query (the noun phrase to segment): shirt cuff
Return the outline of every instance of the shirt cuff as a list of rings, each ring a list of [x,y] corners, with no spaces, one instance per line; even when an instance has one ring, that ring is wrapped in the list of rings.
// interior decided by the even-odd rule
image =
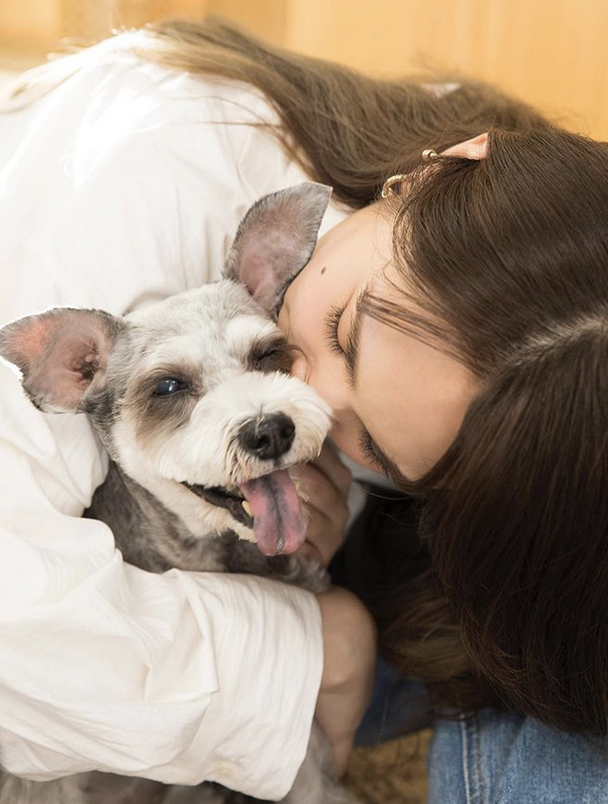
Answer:
[[[289,792],[306,752],[323,669],[322,635],[320,610],[315,596],[301,589],[276,581],[241,575],[224,575],[177,573],[195,615],[200,617],[206,631],[211,626],[215,651],[218,688],[212,697],[190,746],[168,766],[150,769],[145,776],[169,782],[192,784],[205,780],[217,782],[233,790],[264,799],[279,800]]]

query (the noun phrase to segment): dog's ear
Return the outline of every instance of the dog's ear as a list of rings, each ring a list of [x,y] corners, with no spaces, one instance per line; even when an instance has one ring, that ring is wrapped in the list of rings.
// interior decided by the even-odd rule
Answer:
[[[41,410],[51,412],[76,411],[94,380],[99,384],[104,381],[108,358],[117,334],[124,325],[120,320],[103,311],[66,308],[55,308],[44,313],[19,319],[0,328],[0,356],[17,366],[23,374],[22,385],[34,404]]]
[[[331,188],[324,185],[312,183],[304,183],[263,197],[252,206],[241,221],[225,264],[224,276],[243,283],[255,299],[269,312],[277,312],[282,302],[283,295],[290,282],[310,259],[315,246],[320,225],[331,195]]]

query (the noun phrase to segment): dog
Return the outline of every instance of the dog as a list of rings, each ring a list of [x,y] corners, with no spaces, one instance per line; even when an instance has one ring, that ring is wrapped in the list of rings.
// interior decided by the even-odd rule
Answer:
[[[220,281],[174,296],[119,318],[101,310],[57,308],[12,322],[0,329],[0,355],[21,370],[23,387],[31,402],[44,413],[84,412],[88,417],[111,458],[107,479],[95,493],[87,515],[109,524],[125,560],[153,573],[173,569],[254,573],[296,584],[317,593],[329,585],[325,570],[314,561],[293,554],[305,541],[306,517],[289,470],[318,456],[331,423],[330,408],[305,384],[288,375],[291,352],[275,321],[286,287],[311,256],[331,191],[322,185],[306,183],[264,197],[251,207],[239,225]],[[3,773],[0,804],[115,804],[164,802],[203,804],[249,800],[210,783],[188,788],[105,774],[85,774],[47,782],[31,782]],[[353,804],[354,798],[333,780],[330,748],[317,726],[313,726],[308,753],[285,804]]]

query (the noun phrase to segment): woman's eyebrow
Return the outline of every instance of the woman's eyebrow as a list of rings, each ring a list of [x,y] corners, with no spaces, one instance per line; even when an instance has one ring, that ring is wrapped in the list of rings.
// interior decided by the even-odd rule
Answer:
[[[367,297],[367,288],[359,294],[355,303],[355,310],[351,320],[346,342],[345,355],[345,360],[348,380],[350,385],[354,389],[356,385],[357,375],[357,368],[363,313],[362,307],[364,299]]]

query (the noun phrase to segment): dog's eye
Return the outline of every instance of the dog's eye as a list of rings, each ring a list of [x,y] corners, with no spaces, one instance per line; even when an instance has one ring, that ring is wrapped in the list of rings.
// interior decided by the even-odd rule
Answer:
[[[284,342],[280,342],[265,348],[254,349],[249,356],[249,366],[251,370],[265,372],[271,372],[278,371],[288,373],[293,359],[289,348]]]
[[[180,379],[170,377],[166,377],[159,381],[154,390],[152,395],[158,397],[171,395],[186,389],[188,385]]]
[[[278,360],[282,358],[284,354],[284,349],[274,348],[276,349],[271,349],[257,356],[256,357],[256,362],[258,366],[262,367],[266,365],[273,364]]]

